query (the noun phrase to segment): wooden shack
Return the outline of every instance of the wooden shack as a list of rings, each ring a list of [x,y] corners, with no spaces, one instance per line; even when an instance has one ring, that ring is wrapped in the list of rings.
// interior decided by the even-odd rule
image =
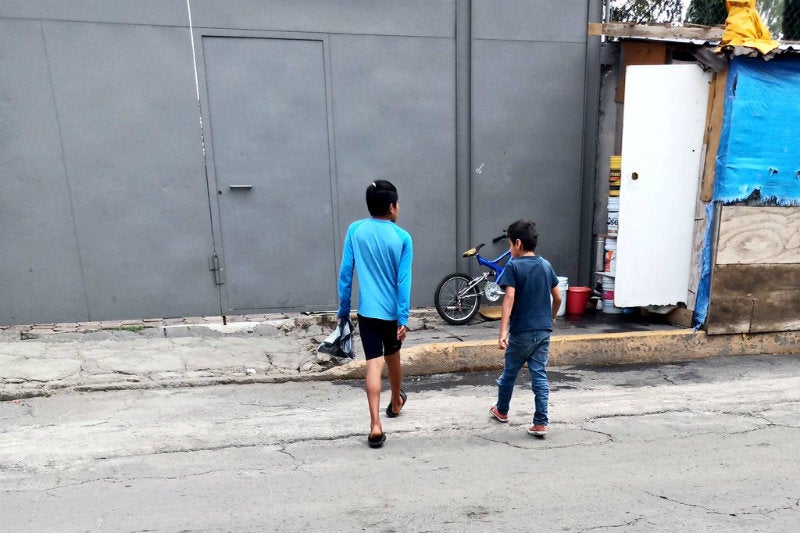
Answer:
[[[783,45],[780,54],[768,61],[761,58],[730,57],[712,52],[721,35],[721,28],[680,28],[603,24],[590,26],[590,34],[612,36],[619,40],[617,103],[624,107],[626,70],[631,65],[663,65],[678,62],[697,61],[709,74],[709,90],[703,146],[704,154],[697,190],[687,190],[686,195],[696,195],[695,224],[692,248],[690,275],[685,300],[669,316],[674,322],[706,329],[709,334],[757,333],[800,330],[800,136],[795,131],[800,119],[800,58],[794,45]],[[625,192],[624,158],[622,196]]]

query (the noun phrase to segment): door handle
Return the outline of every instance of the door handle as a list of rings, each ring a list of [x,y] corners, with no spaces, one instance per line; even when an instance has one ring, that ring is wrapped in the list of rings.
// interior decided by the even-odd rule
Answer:
[[[228,187],[232,190],[239,190],[237,189],[249,190],[253,188],[253,184],[233,184]]]

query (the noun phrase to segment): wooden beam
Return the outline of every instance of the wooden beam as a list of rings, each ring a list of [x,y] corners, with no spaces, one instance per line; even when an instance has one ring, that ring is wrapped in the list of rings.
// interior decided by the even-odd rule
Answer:
[[[722,39],[723,27],[689,26],[651,25],[639,25],[632,23],[617,22],[619,23],[588,23],[588,36],[602,36],[626,38],[663,39],[667,40],[684,39],[698,40],[706,42],[718,42]]]
[[[727,78],[727,70],[715,73],[713,82],[710,88],[710,109],[705,136],[706,152],[700,194],[700,200],[704,202],[712,201],[715,176],[716,162],[724,113],[725,93]]]
[[[797,264],[800,270],[800,207],[769,207],[723,206],[721,212],[717,247],[716,264]]]

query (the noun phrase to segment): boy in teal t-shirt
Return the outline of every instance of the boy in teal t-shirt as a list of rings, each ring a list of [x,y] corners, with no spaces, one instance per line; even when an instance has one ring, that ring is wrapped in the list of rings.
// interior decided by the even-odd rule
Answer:
[[[502,309],[498,348],[506,350],[503,374],[497,379],[498,389],[498,401],[490,410],[491,415],[500,422],[507,422],[510,402],[517,376],[523,365],[527,363],[531,376],[535,405],[533,424],[528,430],[529,434],[542,438],[547,432],[548,419],[547,410],[549,386],[545,369],[548,357],[550,337],[562,298],[555,272],[548,261],[535,254],[538,237],[534,222],[519,220],[509,226],[507,233],[512,257],[498,283],[505,291]]]

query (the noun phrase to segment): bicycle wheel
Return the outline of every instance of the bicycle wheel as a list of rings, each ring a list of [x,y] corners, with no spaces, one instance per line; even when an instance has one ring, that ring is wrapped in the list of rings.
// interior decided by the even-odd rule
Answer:
[[[478,311],[480,306],[480,293],[477,286],[467,289],[472,279],[465,274],[455,273],[447,276],[438,284],[434,297],[435,306],[439,315],[450,324],[461,325],[468,323]]]

